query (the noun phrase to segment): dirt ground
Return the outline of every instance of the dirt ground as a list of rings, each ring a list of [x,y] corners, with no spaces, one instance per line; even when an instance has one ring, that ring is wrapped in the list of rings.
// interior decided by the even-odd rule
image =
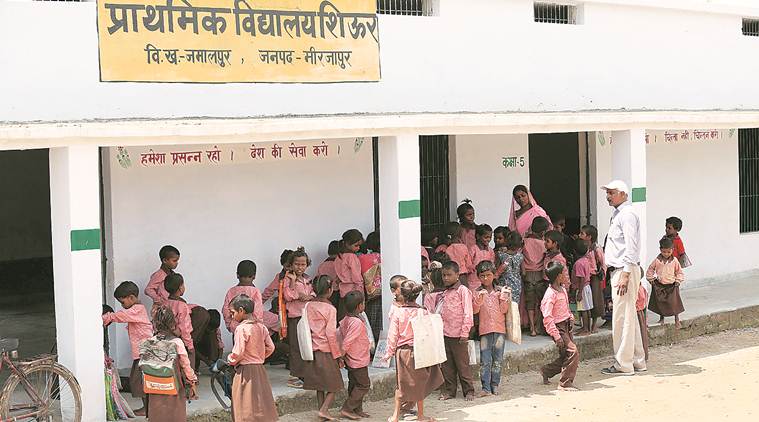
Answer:
[[[647,372],[633,376],[607,376],[600,373],[600,369],[610,364],[610,359],[598,359],[581,362],[575,383],[580,392],[556,391],[557,376],[551,385],[543,386],[536,371],[502,378],[500,395],[464,402],[462,397],[441,403],[434,392],[425,402],[425,414],[441,421],[548,421],[560,417],[570,421],[621,421],[629,418],[651,421],[668,421],[688,417],[693,421],[712,420],[759,421],[759,328],[723,332],[715,335],[695,338],[675,345],[658,347],[651,350]],[[363,421],[385,421],[392,412],[392,400],[365,404],[364,410],[374,416]],[[319,420],[314,412],[283,416],[280,421],[287,422]]]

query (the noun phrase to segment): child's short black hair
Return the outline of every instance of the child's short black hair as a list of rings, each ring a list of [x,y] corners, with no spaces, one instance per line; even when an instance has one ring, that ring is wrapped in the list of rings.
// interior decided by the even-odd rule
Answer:
[[[177,273],[172,273],[167,276],[164,281],[164,287],[167,292],[172,295],[179,291],[180,287],[184,284],[184,280],[181,274]]]
[[[422,290],[422,286],[411,280],[404,280],[400,287],[402,296],[407,304],[408,303],[415,302]]]
[[[281,253],[280,258],[280,263],[283,267],[287,266],[290,258],[290,256],[293,252],[292,250],[286,249]]]
[[[118,285],[114,291],[114,298],[121,299],[132,295],[138,298],[139,294],[139,288],[134,282],[130,281],[124,281]]]
[[[339,249],[340,245],[338,240],[332,240],[328,245],[328,255],[331,256],[336,256],[340,251]]]
[[[492,262],[488,260],[483,260],[485,261],[482,261],[476,265],[476,272],[478,276],[483,273],[490,271],[491,272],[495,275],[496,270],[495,266]]]
[[[549,227],[549,223],[546,218],[541,216],[537,216],[532,220],[530,231],[536,234],[542,234],[547,231]]]
[[[470,210],[474,210],[471,199],[464,199],[460,205],[457,208],[456,212],[459,219],[462,220],[467,212]]]
[[[506,237],[506,247],[509,249],[520,249],[523,245],[523,241],[522,237],[517,230],[508,233]]]
[[[429,246],[431,243],[438,235],[435,231],[428,228],[422,230],[421,235],[421,242],[423,246]]]
[[[236,310],[243,309],[246,314],[251,314],[254,310],[254,303],[252,299],[248,295],[244,294],[240,294],[233,299],[230,304],[232,309]]]
[[[325,275],[321,275],[316,278],[313,282],[313,289],[317,296],[324,296],[331,287],[331,280],[329,276]]]
[[[674,246],[673,240],[667,237],[663,237],[659,242],[659,245],[660,249],[672,249]]]
[[[174,332],[176,325],[176,320],[171,309],[164,305],[159,305],[153,314],[152,322],[155,334],[162,334],[171,337],[175,337]]]
[[[207,328],[207,330],[211,331],[215,330],[219,328],[221,324],[221,316],[219,311],[215,309],[210,309],[208,310],[209,316],[209,322]]]
[[[498,226],[493,230],[493,234],[495,235],[498,234],[502,234],[505,238],[509,235],[508,234],[510,231],[507,226]]]
[[[236,272],[238,277],[255,277],[257,272],[257,268],[255,263],[250,260],[244,260],[240,262],[239,261]]]
[[[678,232],[682,230],[682,227],[683,223],[681,219],[675,216],[671,216],[673,217],[669,217],[665,220],[667,225],[672,225],[674,229]]]
[[[590,237],[592,243],[596,243],[598,239],[598,231],[596,227],[592,225],[586,225],[582,226],[581,231]]]
[[[104,315],[108,313],[113,313],[115,312],[113,308],[110,305],[104,304],[102,306],[102,314]]]
[[[339,247],[340,253],[346,252],[348,245],[353,245],[364,240],[363,234],[357,229],[349,229],[343,233],[340,241],[339,242]]]
[[[303,246],[299,246],[298,248],[289,255],[286,265],[291,266],[297,258],[305,257],[306,258],[307,266],[311,266],[311,260],[307,253],[306,252],[304,247]]]
[[[575,240],[574,248],[578,256],[584,256],[588,251],[590,246],[588,241],[579,238]]]
[[[380,252],[380,231],[373,231],[367,235],[366,239],[363,245],[362,245],[365,250],[369,250],[373,252]]]
[[[492,230],[493,231],[491,226],[487,224],[480,224],[476,226],[475,231],[475,236],[478,237],[485,235],[487,233],[492,233]]]
[[[174,256],[180,257],[180,253],[179,250],[175,247],[171,245],[166,245],[162,247],[161,247],[159,251],[159,258],[162,260],[170,258]]]
[[[562,233],[556,230],[549,230],[551,231],[547,231],[544,235],[544,239],[546,240],[550,240],[558,244],[562,243],[564,239],[564,237]]]
[[[457,222],[448,222],[443,225],[439,237],[439,244],[450,245],[452,241],[452,238],[456,236],[459,232],[460,228],[460,224]]]
[[[347,313],[355,314],[357,309],[360,304],[364,302],[364,296],[362,292],[358,291],[350,291],[345,297],[345,305]]]
[[[557,278],[564,270],[564,265],[557,261],[551,261],[546,268],[545,273],[548,278],[549,282],[553,283]]]
[[[458,274],[460,270],[459,264],[452,260],[443,263],[442,268],[443,270],[447,270],[452,271]]]

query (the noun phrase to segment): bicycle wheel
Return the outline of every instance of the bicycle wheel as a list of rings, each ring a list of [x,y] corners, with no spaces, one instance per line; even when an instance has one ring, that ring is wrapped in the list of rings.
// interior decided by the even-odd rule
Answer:
[[[40,364],[27,366],[22,369],[23,377],[28,381],[28,385],[17,375],[13,374],[7,379],[0,396],[0,419],[31,420],[54,422],[81,422],[82,411],[80,386],[72,373],[66,367],[54,362],[47,362]],[[36,394],[38,401],[34,398]]]
[[[210,382],[211,384],[211,389],[214,395],[224,410],[229,411],[231,408],[231,399],[226,396],[223,385],[224,385],[224,376],[222,372],[212,374]]]

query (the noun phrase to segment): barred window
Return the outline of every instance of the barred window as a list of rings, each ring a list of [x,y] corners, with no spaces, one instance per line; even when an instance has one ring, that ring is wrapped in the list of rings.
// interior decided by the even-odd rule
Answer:
[[[740,233],[746,233],[759,232],[759,128],[739,129],[739,144],[738,148],[739,162],[739,189],[740,223]]]
[[[548,2],[534,2],[534,21],[541,23],[564,24],[568,24],[573,25],[577,24],[577,6],[569,4],[564,4]]]
[[[748,36],[759,36],[759,19],[753,18],[743,18],[742,23],[742,31],[743,35]]]
[[[377,0],[377,13],[380,14],[398,15],[417,16],[433,16],[433,0]]]

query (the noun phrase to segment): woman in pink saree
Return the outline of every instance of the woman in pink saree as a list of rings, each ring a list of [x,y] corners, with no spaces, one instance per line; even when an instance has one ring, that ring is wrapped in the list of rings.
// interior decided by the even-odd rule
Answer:
[[[547,219],[549,223],[549,227],[553,227],[551,221],[544,209],[539,206],[530,192],[524,185],[518,185],[513,188],[512,204],[508,222],[508,226],[511,231],[517,231],[522,237],[529,231],[533,220],[536,217],[541,216]]]

